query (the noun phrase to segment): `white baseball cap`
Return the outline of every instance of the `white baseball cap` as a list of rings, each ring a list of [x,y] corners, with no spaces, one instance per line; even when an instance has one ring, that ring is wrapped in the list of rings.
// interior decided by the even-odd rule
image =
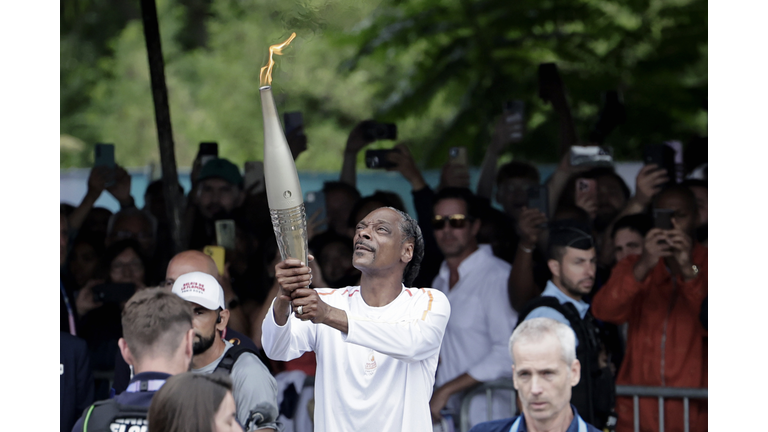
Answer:
[[[208,274],[201,272],[192,272],[181,275],[174,283],[171,291],[186,301],[196,303],[210,310],[225,309],[225,299],[222,287],[214,277]]]

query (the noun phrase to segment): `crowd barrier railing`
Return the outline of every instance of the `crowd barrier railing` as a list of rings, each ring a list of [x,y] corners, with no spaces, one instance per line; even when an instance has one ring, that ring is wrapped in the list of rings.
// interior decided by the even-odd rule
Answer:
[[[683,399],[684,415],[684,432],[690,432],[690,399],[708,399],[708,389],[701,388],[658,387],[642,386],[616,385],[616,396],[625,396],[633,398],[633,416],[634,432],[640,432],[639,397],[654,397],[659,399],[659,432],[664,432],[664,399]],[[462,400],[460,412],[459,424],[461,432],[468,432],[471,427],[469,416],[469,412],[471,400],[479,394],[485,394],[488,409],[487,414],[487,420],[493,420],[491,410],[493,392],[497,390],[513,390],[512,405],[512,412],[517,413],[515,393],[512,379],[501,379],[480,384],[468,390]]]
[[[690,432],[690,417],[689,419],[690,408],[689,403],[690,399],[708,399],[708,389],[704,388],[657,387],[644,386],[616,385],[616,396],[627,396],[633,398],[633,416],[634,432],[640,432],[639,397],[653,397],[658,398],[659,408],[659,432],[664,432],[664,403],[665,399],[683,399],[684,415],[684,432]]]
[[[461,432],[467,432],[471,427],[469,415],[471,400],[477,395],[485,393],[486,398],[487,416],[487,420],[492,420],[492,402],[493,392],[499,390],[512,391],[511,406],[511,411],[515,416],[517,412],[516,395],[512,379],[500,379],[483,383],[469,389],[462,399],[459,416],[459,424]]]

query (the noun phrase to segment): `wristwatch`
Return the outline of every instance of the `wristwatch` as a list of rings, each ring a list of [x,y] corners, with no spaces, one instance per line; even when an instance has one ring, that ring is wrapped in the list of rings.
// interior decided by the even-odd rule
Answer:
[[[691,268],[693,272],[693,277],[695,277],[697,276],[699,272],[699,268],[694,264],[693,265],[692,263]]]

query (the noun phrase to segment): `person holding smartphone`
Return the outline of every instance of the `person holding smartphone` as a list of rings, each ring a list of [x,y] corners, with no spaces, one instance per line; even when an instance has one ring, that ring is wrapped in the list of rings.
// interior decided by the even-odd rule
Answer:
[[[642,255],[627,256],[614,267],[610,278],[593,299],[592,310],[596,318],[615,324],[629,323],[627,338],[627,350],[617,378],[617,385],[663,386],[697,388],[707,388],[707,332],[698,319],[702,304],[708,292],[708,249],[695,241],[695,230],[699,216],[695,195],[686,186],[672,185],[654,197],[653,208],[657,216],[656,227],[646,233]],[[664,409],[665,431],[683,431],[683,402],[679,399],[666,399]],[[649,399],[640,399],[640,430],[656,430],[659,424],[658,401]],[[619,397],[616,408],[618,419],[617,430],[631,430],[633,423],[633,402],[631,398]],[[707,430],[707,404],[692,400],[690,404],[690,430]]]

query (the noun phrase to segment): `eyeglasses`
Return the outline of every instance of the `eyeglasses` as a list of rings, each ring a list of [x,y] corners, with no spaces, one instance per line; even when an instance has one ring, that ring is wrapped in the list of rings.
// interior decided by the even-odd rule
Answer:
[[[447,216],[435,215],[431,221],[434,229],[439,230],[444,229],[446,221],[453,228],[461,229],[465,227],[467,222],[473,219],[463,214],[454,214]]]

